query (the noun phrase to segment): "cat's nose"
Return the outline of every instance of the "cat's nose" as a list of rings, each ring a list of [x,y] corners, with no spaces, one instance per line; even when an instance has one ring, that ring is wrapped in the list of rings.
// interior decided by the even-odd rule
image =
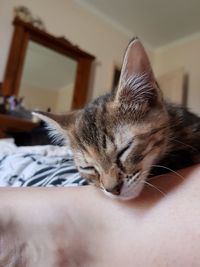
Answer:
[[[111,188],[107,188],[106,191],[115,195],[120,195],[121,189],[123,185],[123,182],[118,183],[115,187]]]

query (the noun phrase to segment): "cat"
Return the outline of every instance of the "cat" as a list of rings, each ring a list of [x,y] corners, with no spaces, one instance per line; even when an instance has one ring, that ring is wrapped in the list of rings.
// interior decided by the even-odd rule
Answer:
[[[149,176],[160,174],[167,171],[178,169],[200,162],[200,118],[190,112],[186,109],[177,105],[168,103],[163,100],[162,93],[156,81],[150,62],[143,46],[138,38],[134,38],[129,44],[126,50],[123,61],[119,85],[115,93],[107,94],[98,98],[92,102],[82,110],[72,111],[65,115],[59,115],[47,113],[43,113],[37,114],[39,118],[47,122],[51,129],[55,130],[65,141],[69,140],[73,152],[75,163],[81,175],[91,183],[102,189],[109,196],[124,200],[134,199],[140,194]]]

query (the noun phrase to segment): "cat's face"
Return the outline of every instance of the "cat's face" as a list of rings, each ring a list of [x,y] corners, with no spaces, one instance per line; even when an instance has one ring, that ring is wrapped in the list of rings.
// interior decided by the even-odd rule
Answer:
[[[126,114],[120,115],[120,108],[114,106],[113,99],[105,95],[104,99],[100,98],[81,113],[69,137],[71,141],[75,162],[81,175],[87,179],[91,183],[102,189],[108,195],[117,197],[121,199],[129,199],[137,197],[145,184],[145,180],[149,173],[152,166],[165,152],[166,146],[167,117],[164,109],[160,106],[156,106],[147,112],[142,118],[130,115],[128,110]]]
[[[82,110],[64,117],[58,117],[52,116],[59,124],[58,130],[69,139],[74,155],[76,165],[80,173],[84,177],[91,183],[102,189],[108,195],[117,197],[124,200],[134,198],[138,196],[145,184],[145,181],[150,171],[153,164],[165,153],[166,145],[168,118],[162,102],[162,97],[153,75],[148,58],[140,42],[137,38],[129,44],[124,59],[120,80],[119,87],[115,95],[107,95],[99,98]]]

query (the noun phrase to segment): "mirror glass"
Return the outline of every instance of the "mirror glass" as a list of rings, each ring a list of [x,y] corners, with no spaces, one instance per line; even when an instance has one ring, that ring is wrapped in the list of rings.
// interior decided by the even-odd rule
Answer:
[[[75,83],[77,67],[77,62],[70,58],[32,41],[29,41],[25,61],[21,82],[19,90],[19,97],[24,97],[24,105],[27,109],[31,110],[35,110],[48,111],[60,113],[68,111],[71,109],[73,94]]]

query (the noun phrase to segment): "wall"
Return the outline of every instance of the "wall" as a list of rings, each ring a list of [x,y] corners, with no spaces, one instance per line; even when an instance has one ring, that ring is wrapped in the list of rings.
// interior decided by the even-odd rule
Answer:
[[[72,42],[79,45],[80,48],[96,56],[97,59],[93,73],[94,75],[91,81],[91,89],[93,98],[105,92],[110,90],[112,82],[112,76],[114,65],[115,63],[120,64],[124,50],[129,40],[129,36],[122,32],[85,9],[75,1],[71,0],[10,0],[0,0],[0,61],[0,80],[2,82],[13,30],[11,23],[13,18],[13,6],[25,5],[35,14],[41,17],[44,21],[49,32],[57,36],[64,36]]]
[[[69,84],[64,87],[59,89],[58,92],[57,100],[56,105],[56,112],[59,113],[63,113],[70,110],[71,108],[73,97],[73,92],[74,84]]]
[[[200,115],[200,36],[197,35],[193,38],[189,38],[185,40],[172,44],[167,47],[155,51],[154,58],[154,69],[157,76],[183,67],[185,72],[189,75],[189,84],[188,99],[187,103],[191,111],[195,112]]]
[[[19,97],[24,97],[24,101],[25,107],[27,107],[32,110],[37,110],[48,111],[46,110],[50,107],[53,113],[54,111],[55,113],[57,106],[56,107],[58,96],[58,91],[55,90],[55,91],[44,88],[40,88],[34,87],[24,82],[21,84]]]
[[[24,5],[30,8],[33,13],[39,15],[44,21],[49,32],[57,36],[61,36],[65,35],[69,40],[78,45],[83,49],[97,57],[91,81],[91,97],[93,98],[102,94],[110,90],[112,82],[113,69],[115,64],[120,65],[124,51],[130,37],[121,31],[94,14],[85,9],[75,1],[71,0],[41,0],[0,0],[0,79],[2,82],[13,29],[12,25],[13,13],[13,6]],[[199,73],[200,67],[200,38],[189,39],[184,42],[180,42],[158,50],[153,52],[149,50],[148,51],[156,76],[184,67],[185,71],[189,74],[189,86],[188,105],[191,110],[200,114],[200,77]]]

